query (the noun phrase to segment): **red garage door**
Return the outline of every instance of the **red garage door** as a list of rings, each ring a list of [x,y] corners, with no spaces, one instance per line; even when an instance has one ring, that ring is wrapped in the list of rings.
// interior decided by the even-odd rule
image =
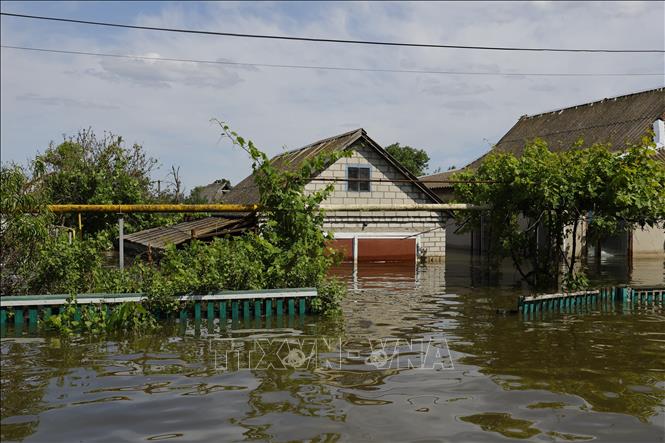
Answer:
[[[416,257],[416,238],[360,238],[358,241],[358,261],[365,262],[369,262],[388,261],[392,262],[401,261],[415,261]]]
[[[416,258],[416,238],[358,238],[358,262],[413,262]],[[353,261],[353,239],[336,239],[330,242],[331,247],[343,253],[344,261]]]

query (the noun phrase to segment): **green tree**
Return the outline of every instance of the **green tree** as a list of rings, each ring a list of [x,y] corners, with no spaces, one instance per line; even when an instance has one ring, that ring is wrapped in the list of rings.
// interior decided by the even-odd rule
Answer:
[[[430,158],[426,151],[408,146],[402,146],[397,142],[386,147],[385,150],[415,176],[420,176],[425,174],[429,166]]]
[[[99,139],[92,130],[85,130],[57,145],[51,143],[44,153],[37,156],[30,164],[34,191],[40,194],[43,201],[52,204],[124,204],[143,203],[152,200],[150,175],[157,164],[156,160],[148,156],[142,146],[135,144],[130,147],[125,147],[122,137],[107,133]],[[96,233],[114,224],[117,217],[112,214],[85,214],[84,231],[88,233]],[[139,215],[128,219],[128,229],[132,230],[132,222],[137,226],[144,226],[151,216]],[[61,225],[76,226],[75,214],[61,215]]]
[[[665,166],[653,158],[654,151],[651,143],[646,138],[640,146],[628,146],[621,155],[610,151],[609,146],[597,145],[580,150],[581,143],[572,149],[560,152],[550,152],[545,141],[537,140],[525,147],[523,155],[519,158],[507,153],[496,153],[489,156],[476,171],[468,171],[457,174],[455,178],[468,181],[454,185],[460,201],[486,206],[487,210],[470,213],[467,229],[480,227],[481,217],[489,227],[491,242],[489,252],[494,257],[509,256],[522,276],[531,286],[538,287],[556,285],[560,280],[560,263],[564,263],[563,283],[570,287],[581,281],[576,273],[576,257],[579,250],[578,237],[583,224],[588,224],[590,232],[606,235],[645,226],[654,226],[665,219]]]
[[[19,165],[1,165],[0,175],[0,294],[10,294],[24,292],[26,283],[21,276],[30,270],[39,255],[41,245],[48,235],[53,221],[53,214],[46,210],[41,200],[31,190],[31,184],[25,172]]]
[[[101,268],[101,250],[109,243],[103,238],[77,241],[71,231],[54,224],[55,220],[54,214],[47,210],[42,194],[34,191],[34,183],[29,181],[27,174],[21,167],[14,165],[3,165],[1,169],[1,197],[0,242],[2,253],[0,257],[0,295],[14,295],[24,293],[64,293],[88,290],[92,287],[95,271]]]

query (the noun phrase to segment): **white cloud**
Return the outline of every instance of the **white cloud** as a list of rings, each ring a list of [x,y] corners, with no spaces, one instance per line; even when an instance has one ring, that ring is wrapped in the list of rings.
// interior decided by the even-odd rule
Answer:
[[[237,68],[226,68],[221,65],[201,64],[186,62],[149,60],[143,59],[118,59],[111,58],[101,60],[99,69],[92,68],[84,70],[85,74],[98,77],[104,80],[115,81],[126,81],[139,86],[162,88],[169,88],[176,84],[181,84],[192,87],[221,89],[233,87],[242,81]],[[160,58],[159,54],[153,54],[144,56],[150,58]],[[229,61],[223,59],[219,59],[216,61]]]
[[[429,150],[433,166],[462,165],[485,151],[507,131],[519,116],[662,85],[661,77],[619,77],[591,78],[453,76],[255,68],[28,53],[3,48],[1,64],[1,147],[3,160],[20,160],[59,136],[88,126],[121,134],[130,142],[140,142],[166,166],[179,163],[188,188],[226,176],[236,183],[249,172],[249,162],[242,153],[219,141],[217,129],[208,121],[213,116],[224,120],[272,154],[284,147],[293,148],[361,125],[381,144],[397,141]],[[194,9],[182,4],[166,4],[155,14],[143,13],[125,20],[148,25],[257,33],[421,42],[566,47],[662,47],[664,3],[633,6],[604,3],[539,3],[376,3],[252,4],[206,3]],[[282,64],[303,64],[360,67],[500,72],[662,72],[663,55],[500,53],[492,52],[322,44],[64,26],[2,18],[2,43],[177,58]],[[95,18],[95,11],[82,3],[72,14]]]

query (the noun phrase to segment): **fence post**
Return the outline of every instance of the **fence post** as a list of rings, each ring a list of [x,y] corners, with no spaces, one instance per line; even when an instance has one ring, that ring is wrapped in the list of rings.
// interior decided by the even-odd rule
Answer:
[[[119,227],[119,267],[121,270],[124,269],[124,218],[121,214],[118,221]]]

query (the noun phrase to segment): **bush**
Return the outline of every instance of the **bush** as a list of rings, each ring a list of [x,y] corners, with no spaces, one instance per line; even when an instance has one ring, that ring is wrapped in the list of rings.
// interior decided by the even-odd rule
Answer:
[[[318,289],[318,297],[314,298],[311,303],[312,312],[329,316],[333,316],[341,314],[341,303],[346,295],[346,287],[343,282],[333,278],[324,280],[320,285]]]
[[[113,308],[109,314],[105,306],[97,305],[78,306],[75,295],[73,294],[58,314],[52,315],[44,322],[44,327],[55,331],[62,335],[70,335],[74,333],[83,333],[97,335],[122,332],[129,333],[135,333],[144,332],[155,329],[157,325],[155,318],[143,305],[131,302],[123,303]]]

